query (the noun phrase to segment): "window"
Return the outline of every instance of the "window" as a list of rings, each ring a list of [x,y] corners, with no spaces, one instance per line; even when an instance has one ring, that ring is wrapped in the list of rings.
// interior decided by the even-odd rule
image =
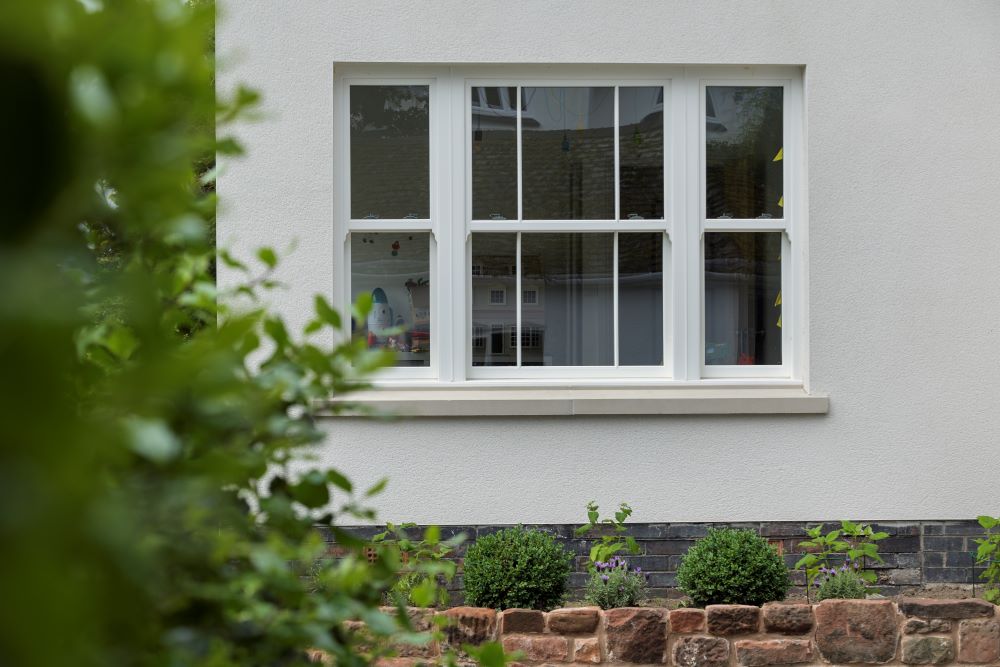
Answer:
[[[797,68],[545,67],[355,66],[338,69],[335,98],[337,231],[338,303],[342,309],[361,294],[370,294],[374,307],[364,322],[352,321],[350,334],[396,351],[397,367],[388,377],[454,382],[564,380],[606,382],[801,382],[804,341],[796,335],[802,330],[805,223],[802,217],[802,74]]]

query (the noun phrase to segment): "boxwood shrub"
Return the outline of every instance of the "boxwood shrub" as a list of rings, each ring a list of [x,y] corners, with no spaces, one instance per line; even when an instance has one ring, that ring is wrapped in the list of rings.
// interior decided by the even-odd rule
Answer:
[[[502,530],[482,537],[470,546],[465,557],[463,577],[466,601],[469,605],[499,609],[516,608],[547,610],[559,605],[565,594],[567,579],[571,568],[572,556],[548,534],[519,526]]]
[[[677,574],[678,584],[697,607],[713,604],[739,604],[760,605],[766,602],[784,599],[790,584],[788,570],[776,551],[766,540],[749,530],[726,529],[710,529],[706,537],[694,544],[683,558]]]

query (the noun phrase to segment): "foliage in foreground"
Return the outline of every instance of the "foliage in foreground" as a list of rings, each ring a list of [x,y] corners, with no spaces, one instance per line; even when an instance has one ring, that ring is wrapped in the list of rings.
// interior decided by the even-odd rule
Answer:
[[[788,572],[781,558],[768,542],[751,530],[721,529],[710,529],[707,535],[692,546],[683,558],[677,574],[678,586],[690,597],[695,606],[701,607],[711,604],[738,604],[759,605],[771,601],[783,600],[790,585]]]
[[[257,95],[245,89],[216,105],[212,51],[213,5],[172,0],[14,0],[0,3],[0,144],[5,148],[0,183],[0,350],[4,370],[0,377],[0,544],[0,664],[26,667],[56,665],[304,665],[307,646],[325,650],[341,666],[369,664],[383,649],[367,650],[342,629],[346,620],[363,619],[374,636],[387,638],[407,629],[406,615],[386,616],[376,610],[401,567],[395,550],[385,549],[371,565],[360,554],[364,544],[337,529],[336,520],[373,520],[367,502],[382,486],[359,491],[338,471],[311,467],[303,457],[325,436],[316,420],[331,395],[344,394],[389,358],[333,333],[345,324],[323,299],[317,297],[315,318],[297,335],[256,299],[275,286],[276,252],[263,248],[250,265],[222,253],[221,259],[246,279],[221,293],[214,279],[214,155],[240,153],[237,142],[215,133],[251,106]],[[328,526],[340,543],[358,550],[337,561],[324,560],[310,579],[304,568],[325,553],[314,523]],[[481,654],[496,664],[504,658],[494,645]]]
[[[986,515],[978,517],[978,522],[985,532],[985,537],[974,540],[978,544],[976,557],[977,565],[985,566],[984,571],[980,574],[980,578],[985,579],[987,583],[984,598],[995,604],[1000,604],[1000,531],[995,531],[1000,525],[1000,517],[991,517]]]
[[[499,609],[516,608],[547,610],[560,605],[565,595],[566,583],[571,568],[572,556],[547,533],[518,526],[483,536],[468,548],[464,561],[463,578],[466,600],[469,605]]]
[[[590,604],[606,609],[637,606],[648,599],[646,577],[638,567],[631,571],[625,559],[614,556],[608,562],[595,562],[595,569],[590,574],[585,591],[585,600]]]
[[[385,530],[372,538],[372,543],[376,548],[395,551],[401,564],[397,578],[386,596],[386,602],[402,606],[445,606],[449,599],[446,585],[455,577],[456,564],[448,559],[465,540],[465,533],[460,533],[446,540],[441,539],[440,526],[428,526],[420,539],[411,538],[408,532],[417,526],[413,523],[395,524],[388,522]]]

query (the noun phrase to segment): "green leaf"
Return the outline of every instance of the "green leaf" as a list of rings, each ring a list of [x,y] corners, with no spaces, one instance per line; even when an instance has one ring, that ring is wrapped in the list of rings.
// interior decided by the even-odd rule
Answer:
[[[269,247],[263,247],[257,250],[257,258],[266,265],[269,269],[273,269],[277,264],[277,256],[274,250]]]
[[[388,483],[388,478],[383,478],[365,492],[365,496],[370,497],[374,496],[382,492],[386,487]]]
[[[149,419],[138,417],[131,417],[124,421],[130,447],[136,454],[156,463],[163,464],[176,458],[181,449],[181,443],[167,425],[159,419]]]
[[[327,481],[344,491],[350,494],[353,490],[353,485],[347,477],[335,469],[328,469],[326,472]]]
[[[626,543],[628,550],[632,555],[636,555],[640,553],[640,548],[635,538],[631,536],[626,536]]]
[[[978,521],[981,527],[987,530],[989,530],[995,527],[1000,524],[1000,518],[995,518],[988,516],[984,515],[978,517]]]
[[[325,506],[329,501],[329,492],[325,475],[318,471],[311,471],[295,484],[291,486],[291,495],[296,501],[309,508],[317,508]]]
[[[323,296],[317,294],[314,299],[315,310],[319,319],[336,329],[341,328],[341,318],[338,312],[331,307]]]

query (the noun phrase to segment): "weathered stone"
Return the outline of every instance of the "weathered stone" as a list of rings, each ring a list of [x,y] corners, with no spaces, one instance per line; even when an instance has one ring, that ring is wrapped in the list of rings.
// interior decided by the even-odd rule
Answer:
[[[674,665],[678,667],[729,667],[729,644],[726,639],[702,635],[680,637],[673,645],[672,657]]]
[[[669,611],[669,622],[670,632],[678,634],[701,632],[705,632],[706,622],[706,615],[704,610],[692,608],[682,608]]]
[[[582,607],[578,608],[566,608],[553,610],[547,614],[549,632],[561,634],[577,634],[592,633],[596,630],[599,620],[600,611],[598,607]]]
[[[996,620],[979,619],[961,621],[959,625],[959,642],[958,661],[965,663],[981,663],[992,664],[1000,661],[1000,621]]]
[[[808,604],[782,603],[767,603],[762,609],[765,631],[786,634],[804,634],[810,631],[814,624],[812,606]]]
[[[415,667],[420,664],[424,664],[419,659],[406,657],[385,657],[377,659],[374,663],[375,667]]]
[[[414,607],[406,607],[406,613],[411,625],[416,632],[425,632],[430,630],[433,625],[433,618],[435,614],[433,609]],[[380,607],[380,611],[390,616],[395,617],[398,612],[396,607]]]
[[[903,626],[903,634],[924,634],[932,632],[950,632],[952,628],[951,621],[942,619],[933,619],[927,620],[916,618],[909,618]]]
[[[879,663],[889,661],[895,655],[897,635],[896,614],[892,602],[885,600],[824,600],[814,610],[816,623],[815,640],[819,651],[826,660],[833,663]]]
[[[665,610],[653,608],[619,608],[605,611],[608,658],[613,661],[641,663],[658,663],[663,661],[667,639]]]
[[[956,600],[924,599],[917,598],[913,599],[903,599],[898,602],[899,611],[908,616],[915,616],[923,618],[959,619],[994,616],[996,606],[983,600],[975,599]]]
[[[602,662],[602,658],[599,639],[596,637],[588,637],[586,638],[575,638],[575,645],[574,662],[579,663],[588,663],[597,664]]]
[[[515,634],[503,636],[501,641],[505,652],[521,652],[527,660],[535,662],[566,662],[569,656],[569,639],[560,636],[548,635],[536,635]]]
[[[526,633],[542,633],[545,629],[545,615],[540,611],[525,609],[508,609],[501,612],[499,616],[499,626],[501,634]]]
[[[472,607],[456,607],[441,613],[448,619],[444,632],[447,643],[452,646],[457,648],[464,644],[478,645],[492,639],[495,635],[497,615],[496,611],[491,609]]]
[[[933,664],[937,665],[944,664],[953,660],[955,656],[954,642],[950,638],[933,636],[908,636],[903,638],[901,644],[902,662],[906,664]]]
[[[762,667],[768,665],[782,665],[808,663],[812,661],[812,652],[810,640],[792,639],[769,639],[767,640],[739,640],[734,643],[737,664],[743,667]]]
[[[747,634],[757,632],[759,627],[760,611],[759,607],[747,605],[710,605],[706,607],[708,633],[715,635],[724,635]]]

